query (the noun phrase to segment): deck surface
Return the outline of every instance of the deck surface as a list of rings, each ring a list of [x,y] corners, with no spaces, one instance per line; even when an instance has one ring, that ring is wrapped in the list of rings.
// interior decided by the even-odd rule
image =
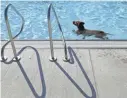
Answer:
[[[32,49],[32,48],[27,47],[20,55],[21,59],[19,62],[14,62],[10,64],[7,64],[1,63],[1,98],[127,98],[127,49],[86,49],[87,46],[83,47],[81,46],[85,43],[83,42],[71,42],[67,45],[69,46],[68,51],[70,62],[64,62],[63,60],[64,54],[62,46],[59,41],[55,43],[55,47],[54,51],[55,53],[55,57],[57,57],[57,62],[50,62],[49,59],[50,55],[49,42],[41,42],[35,41],[37,42],[29,41],[17,41],[19,42],[15,42],[17,50],[17,52],[21,50],[24,47],[29,46],[36,47]],[[12,58],[13,57],[13,53],[10,45],[5,49],[5,54],[8,58],[8,60]],[[4,42],[5,43],[6,42],[2,41],[2,46]]]

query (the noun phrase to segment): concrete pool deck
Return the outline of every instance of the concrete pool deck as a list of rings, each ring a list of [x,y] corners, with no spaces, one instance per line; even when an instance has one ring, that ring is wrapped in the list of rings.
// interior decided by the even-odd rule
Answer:
[[[71,47],[68,48],[68,53],[71,60],[70,62],[65,62],[62,60],[64,55],[62,43],[59,41],[54,41],[54,45],[55,49],[54,48],[55,57],[57,57],[57,62],[50,62],[49,60],[50,54],[49,41],[14,41],[18,52],[23,47],[29,46],[36,47],[32,49],[30,48],[25,49],[20,55],[21,59],[19,62],[14,62],[8,65],[1,62],[1,92],[2,98],[126,98],[127,96],[127,41],[123,42],[119,41],[115,42],[111,41],[111,42],[95,42],[89,41],[91,42],[83,41],[67,41],[67,45]],[[9,58],[13,58],[12,50],[10,45],[8,45],[5,51],[5,55]],[[2,41],[1,44],[3,45],[6,41]],[[118,47],[120,49],[114,49]]]

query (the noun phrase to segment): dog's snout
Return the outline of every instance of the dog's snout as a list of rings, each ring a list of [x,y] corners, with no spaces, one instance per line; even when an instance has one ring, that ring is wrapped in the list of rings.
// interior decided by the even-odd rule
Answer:
[[[75,24],[75,21],[73,21],[73,24]]]
[[[73,24],[77,26],[79,25],[79,21],[73,21]]]
[[[81,24],[82,25],[86,24],[84,22],[80,21],[73,21],[73,23],[74,25],[79,26]]]

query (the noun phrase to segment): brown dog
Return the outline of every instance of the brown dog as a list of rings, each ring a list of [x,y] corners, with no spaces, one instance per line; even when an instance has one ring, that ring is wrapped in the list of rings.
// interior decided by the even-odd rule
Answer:
[[[76,32],[79,36],[81,34],[85,35],[84,36],[83,40],[84,38],[85,40],[85,36],[90,36],[94,35],[96,38],[107,39],[108,39],[107,34],[109,34],[104,32],[104,31],[95,30],[91,30],[85,29],[84,24],[86,23],[79,21],[73,21],[73,23],[76,27],[77,25],[78,30],[76,31],[75,30],[72,32]]]

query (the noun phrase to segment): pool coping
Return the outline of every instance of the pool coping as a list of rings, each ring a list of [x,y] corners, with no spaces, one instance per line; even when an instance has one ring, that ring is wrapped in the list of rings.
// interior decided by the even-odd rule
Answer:
[[[127,41],[127,40],[122,39],[124,40],[120,39],[122,40],[93,40],[95,39],[91,40],[86,40],[82,39],[78,40],[79,39],[75,40],[77,39],[69,39],[71,40],[67,39],[64,41],[105,41],[103,42],[108,41],[106,42],[111,41]],[[16,41],[50,41],[47,39],[19,39],[21,40],[13,39]],[[63,41],[60,39],[53,39],[53,41]],[[0,40],[1,41],[9,41],[7,40]]]
[[[93,49],[117,49],[115,48],[120,49],[127,49],[127,41],[112,41],[114,40],[110,41],[96,41],[90,40],[92,41],[86,40],[66,40],[67,46],[70,46],[74,48],[78,48]],[[16,46],[16,48],[22,48],[24,46],[30,46],[28,45],[38,48],[50,48],[50,45],[49,40],[14,40],[14,42]],[[53,40],[54,49],[55,48],[63,48],[63,45],[62,40]],[[4,42],[5,44],[7,40],[1,40],[1,45],[3,46],[4,44]],[[7,47],[7,48],[11,48],[10,43]]]

